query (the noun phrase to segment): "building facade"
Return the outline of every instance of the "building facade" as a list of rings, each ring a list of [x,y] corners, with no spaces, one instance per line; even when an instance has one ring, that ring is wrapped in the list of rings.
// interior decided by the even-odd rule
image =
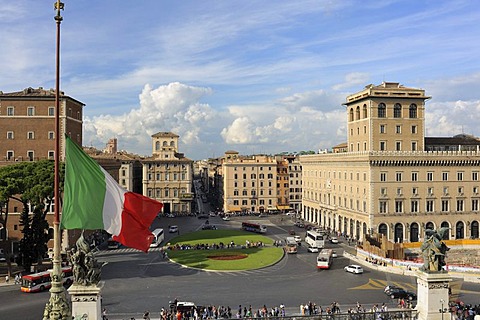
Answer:
[[[478,147],[471,147],[476,143],[470,141],[468,149],[455,144],[459,141],[442,141],[442,145],[456,145],[456,150],[438,148],[438,140],[425,138],[425,101],[429,99],[424,90],[404,87],[397,83],[383,83],[379,86],[369,85],[363,90],[347,97],[346,105],[348,135],[347,140],[347,152],[330,153],[301,156],[303,188],[302,215],[305,220],[353,237],[361,241],[367,234],[380,233],[385,234],[389,240],[397,242],[416,242],[421,240],[426,229],[430,228],[449,227],[451,231],[447,238],[454,239],[479,238],[479,189],[480,155]]]
[[[37,89],[28,88],[18,92],[6,93],[0,92],[0,161],[4,166],[13,161],[31,161],[54,158],[55,142],[55,93],[54,89],[46,90],[41,87]],[[60,140],[60,159],[63,159],[64,141],[64,133],[68,134],[78,145],[82,145],[83,122],[82,120],[84,104],[62,93],[60,95],[60,130],[59,134]]]
[[[239,156],[237,152],[229,151],[225,155],[222,165],[223,181],[223,206],[224,212],[253,212],[260,213],[277,210],[278,203],[277,192],[277,163],[274,157],[264,155],[246,156]]]
[[[192,205],[194,198],[193,189],[193,161],[187,158],[181,153],[178,152],[178,142],[179,136],[170,132],[158,132],[152,136],[152,157],[143,159],[143,194],[164,204],[163,211],[164,214],[172,213],[180,215],[184,215],[192,213]]]

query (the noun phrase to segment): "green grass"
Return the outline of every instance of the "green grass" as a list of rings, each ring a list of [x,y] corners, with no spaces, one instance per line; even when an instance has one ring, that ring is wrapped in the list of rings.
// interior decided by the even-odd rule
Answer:
[[[250,243],[261,242],[267,246],[242,249],[242,248],[210,250],[168,250],[169,258],[178,263],[189,267],[212,270],[234,271],[256,269],[271,265],[279,261],[283,256],[283,249],[278,247],[273,247],[273,240],[264,236],[257,234],[243,231],[233,230],[204,230],[175,237],[170,243],[171,245],[180,244],[187,244],[191,245],[202,244],[218,244],[222,242],[226,245],[232,241],[237,245],[245,245],[247,239]],[[234,260],[218,260],[209,258],[209,257],[221,255],[236,255],[239,254],[247,254],[246,258]]]

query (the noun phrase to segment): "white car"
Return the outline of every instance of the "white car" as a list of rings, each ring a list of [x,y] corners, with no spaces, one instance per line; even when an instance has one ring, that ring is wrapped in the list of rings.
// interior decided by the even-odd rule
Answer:
[[[314,253],[318,253],[319,251],[319,249],[318,248],[309,246],[308,249],[307,247],[308,252]]]
[[[297,213],[293,212],[287,212],[286,215],[289,216],[293,216]]]
[[[177,225],[173,225],[169,227],[169,233],[174,233],[178,232],[178,227]]]
[[[300,243],[302,241],[300,236],[299,235],[295,235],[294,238],[297,243]]]
[[[352,265],[345,266],[344,269],[347,273],[348,272],[355,274],[362,274],[363,272],[363,268],[361,266],[352,264]]]
[[[334,244],[338,244],[339,242],[337,237],[331,237],[330,240],[331,243]]]
[[[337,258],[338,256],[337,252],[334,250],[332,252],[332,256],[333,258]]]
[[[222,219],[225,221],[230,221],[230,217],[228,216],[224,216]]]

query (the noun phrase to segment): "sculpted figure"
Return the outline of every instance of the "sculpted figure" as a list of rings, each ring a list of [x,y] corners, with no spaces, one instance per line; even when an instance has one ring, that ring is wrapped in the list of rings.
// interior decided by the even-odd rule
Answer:
[[[424,263],[420,270],[427,272],[439,272],[444,271],[443,268],[446,264],[445,261],[445,257],[446,253],[449,249],[443,241],[444,235],[449,232],[449,228],[440,228],[438,231],[430,229],[426,229],[425,234],[425,238],[423,243],[421,247]]]
[[[76,247],[72,248],[70,252],[70,260],[72,264],[72,270],[74,278],[74,283],[87,286],[92,285],[96,285],[100,281],[101,275],[101,268],[104,264],[99,264],[94,256],[89,243],[85,239],[82,234],[76,243]]]

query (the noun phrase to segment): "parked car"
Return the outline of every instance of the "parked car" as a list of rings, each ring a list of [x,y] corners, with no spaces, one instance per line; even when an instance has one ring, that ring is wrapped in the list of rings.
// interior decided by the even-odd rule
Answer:
[[[307,247],[308,252],[314,253],[318,253],[319,251],[319,249],[318,248],[309,246],[308,249]]]
[[[202,226],[202,230],[215,230],[218,228],[214,225],[209,224],[205,224]]]
[[[352,264],[352,265],[345,266],[344,269],[347,272],[355,274],[362,274],[363,272],[363,268],[361,266]]]
[[[415,293],[410,291],[407,291],[403,289],[399,288],[396,289],[393,289],[386,293],[391,299],[401,299],[401,298],[410,300],[410,301],[418,299]]]
[[[330,243],[334,244],[338,244],[339,242],[337,237],[331,237],[330,239]]]
[[[173,225],[169,227],[169,233],[175,233],[179,231],[177,230],[179,230],[177,225]]]

